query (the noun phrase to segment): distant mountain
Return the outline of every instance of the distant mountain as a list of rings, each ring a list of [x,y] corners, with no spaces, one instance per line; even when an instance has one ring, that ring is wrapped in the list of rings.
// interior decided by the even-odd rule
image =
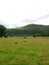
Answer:
[[[27,29],[34,30],[32,29],[36,30],[35,29],[41,30],[45,30],[49,29],[49,25],[40,25],[34,24],[30,24],[28,25],[16,28],[17,29],[29,30]]]
[[[47,25],[38,25],[34,24],[30,24],[22,27],[20,27],[13,29],[9,29],[7,32],[7,34],[13,36],[11,35],[16,36],[22,36],[26,35],[31,36],[35,35],[38,36],[49,36],[49,26]]]
[[[49,25],[42,25],[34,24],[30,24],[23,27],[24,28],[28,29],[27,28],[29,29],[36,28],[34,29],[39,28],[45,29],[43,28],[49,28]]]

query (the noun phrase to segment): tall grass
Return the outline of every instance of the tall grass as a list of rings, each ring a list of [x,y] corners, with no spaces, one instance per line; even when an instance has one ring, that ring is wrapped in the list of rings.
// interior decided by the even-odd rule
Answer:
[[[45,37],[37,37],[35,38],[31,37],[27,37],[26,39],[23,37],[10,37],[6,38],[0,38],[0,65],[49,65],[49,38],[47,37],[43,38]],[[14,43],[17,42],[17,44]],[[24,41],[25,41],[25,42],[24,43]]]

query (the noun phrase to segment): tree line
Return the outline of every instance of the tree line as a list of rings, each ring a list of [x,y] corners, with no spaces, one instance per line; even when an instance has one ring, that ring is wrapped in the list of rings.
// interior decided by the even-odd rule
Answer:
[[[44,25],[40,25],[31,24],[24,26],[25,27],[11,29],[8,29],[2,25],[0,25],[0,37],[5,36],[5,37],[8,36],[12,36],[10,37],[15,36],[49,36],[49,26]]]

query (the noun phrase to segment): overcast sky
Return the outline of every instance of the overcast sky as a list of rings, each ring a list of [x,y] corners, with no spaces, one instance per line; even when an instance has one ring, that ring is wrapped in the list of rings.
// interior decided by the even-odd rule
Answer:
[[[5,26],[10,28],[13,27],[21,26],[32,23],[39,24],[49,25],[49,0],[0,0],[0,24],[6,25]]]

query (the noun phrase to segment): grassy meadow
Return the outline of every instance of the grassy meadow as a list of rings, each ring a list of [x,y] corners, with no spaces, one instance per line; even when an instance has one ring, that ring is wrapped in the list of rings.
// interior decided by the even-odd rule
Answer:
[[[44,37],[46,38],[42,37],[35,37],[37,38],[29,37],[26,38],[22,37],[9,37],[7,38],[0,38],[0,65],[49,65],[49,37]]]

